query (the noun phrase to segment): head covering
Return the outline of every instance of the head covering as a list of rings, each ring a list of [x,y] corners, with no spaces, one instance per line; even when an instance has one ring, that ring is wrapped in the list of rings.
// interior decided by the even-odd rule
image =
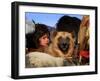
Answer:
[[[59,19],[57,25],[56,23],[56,27],[57,31],[62,31],[73,32],[73,30],[77,32],[78,32],[81,21],[81,20],[75,17],[71,17],[66,15],[64,16],[63,16]]]

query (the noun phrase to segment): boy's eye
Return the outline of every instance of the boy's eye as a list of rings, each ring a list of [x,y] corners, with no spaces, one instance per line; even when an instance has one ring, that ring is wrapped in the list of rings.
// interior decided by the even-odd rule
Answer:
[[[42,37],[43,39],[48,38],[48,36],[44,36]]]
[[[47,39],[49,38],[46,36],[42,38],[44,39],[48,38]]]
[[[44,40],[46,37],[43,37]]]

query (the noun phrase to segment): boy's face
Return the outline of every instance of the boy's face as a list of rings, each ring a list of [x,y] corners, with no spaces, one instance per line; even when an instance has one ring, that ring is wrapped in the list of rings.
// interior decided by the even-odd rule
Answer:
[[[48,46],[49,42],[49,39],[47,34],[43,35],[43,36],[39,38],[40,46],[44,47]]]

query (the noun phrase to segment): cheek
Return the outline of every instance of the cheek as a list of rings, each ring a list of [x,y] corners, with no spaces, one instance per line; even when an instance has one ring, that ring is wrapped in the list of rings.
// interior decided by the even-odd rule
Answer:
[[[41,39],[40,44],[43,45],[47,43],[49,41],[45,39]]]
[[[41,38],[40,43],[43,43],[45,41],[42,39]]]

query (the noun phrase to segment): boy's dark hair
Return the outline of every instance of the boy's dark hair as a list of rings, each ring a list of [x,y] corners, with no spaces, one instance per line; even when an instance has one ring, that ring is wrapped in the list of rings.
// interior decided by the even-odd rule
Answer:
[[[26,35],[27,41],[28,45],[27,43],[27,48],[33,48],[37,49],[39,47],[40,43],[39,42],[39,38],[46,34],[49,36],[50,33],[48,27],[46,25],[42,24],[36,24],[35,27],[35,31],[32,33],[28,35]]]
[[[33,37],[34,35],[33,40],[34,44],[35,42],[35,46],[37,49],[40,45],[39,38],[46,34],[49,36],[49,31],[47,26],[43,24],[36,24],[35,28],[36,26],[35,31]]]

